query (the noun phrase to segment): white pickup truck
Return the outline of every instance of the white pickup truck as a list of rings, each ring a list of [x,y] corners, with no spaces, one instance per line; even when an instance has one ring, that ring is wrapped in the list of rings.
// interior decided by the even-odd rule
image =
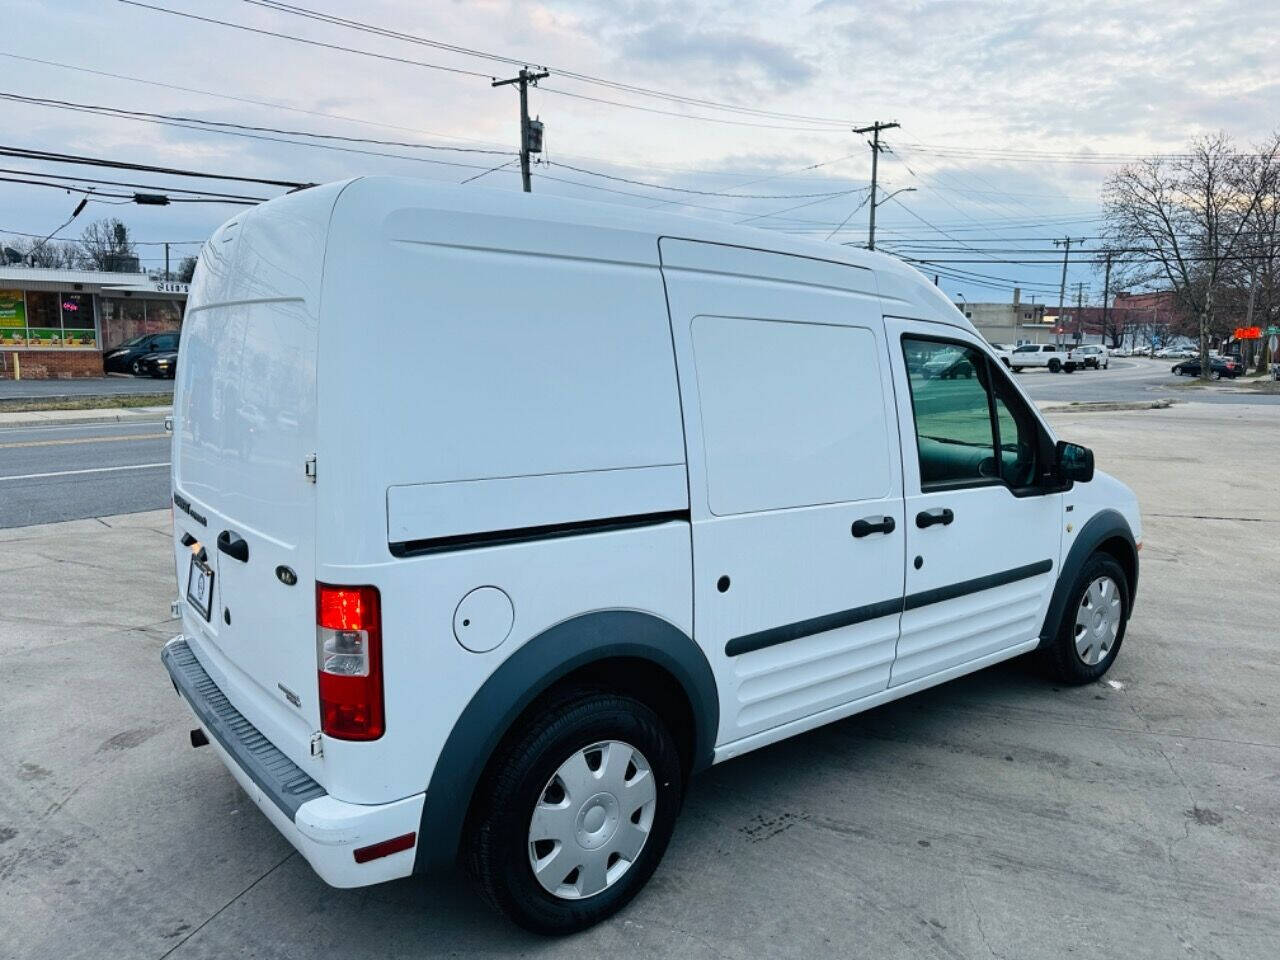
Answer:
[[[1054,344],[1025,344],[1015,348],[1010,356],[1009,366],[1016,374],[1025,368],[1044,367],[1055,373],[1063,370],[1074,371],[1076,364],[1071,362],[1069,352],[1065,346]]]

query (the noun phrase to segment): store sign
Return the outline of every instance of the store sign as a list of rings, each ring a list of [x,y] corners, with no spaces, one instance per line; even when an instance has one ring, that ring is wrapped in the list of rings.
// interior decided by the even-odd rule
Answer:
[[[21,290],[0,290],[0,328],[25,328],[26,322],[25,298]]]
[[[157,292],[164,293],[189,294],[190,283],[160,280],[153,283],[153,289]]]
[[[1234,336],[1236,340],[1255,339],[1261,339],[1263,335],[1261,327],[1256,326],[1244,327],[1236,328],[1234,332]]]

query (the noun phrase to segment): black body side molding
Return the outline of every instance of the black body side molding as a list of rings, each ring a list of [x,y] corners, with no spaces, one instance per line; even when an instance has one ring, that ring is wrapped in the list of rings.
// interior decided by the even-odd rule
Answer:
[[[1119,512],[1113,509],[1103,509],[1088,520],[1075,535],[1075,539],[1060,569],[1056,585],[1040,633],[1040,647],[1050,642],[1060,622],[1068,602],[1068,594],[1080,570],[1091,555],[1109,541],[1120,545],[1120,562],[1129,574],[1129,603],[1131,611],[1137,588],[1139,564],[1136,542],[1129,524]]]
[[[590,613],[558,624],[523,644],[488,678],[461,713],[443,747],[426,791],[415,863],[415,874],[447,868],[456,861],[467,812],[476,786],[495,748],[523,710],[557,681],[580,668],[605,659],[632,658],[648,661],[666,670],[679,682],[691,706],[694,720],[692,771],[710,766],[719,723],[719,699],[714,676],[704,653],[687,635],[669,623],[646,613],[619,610]]]

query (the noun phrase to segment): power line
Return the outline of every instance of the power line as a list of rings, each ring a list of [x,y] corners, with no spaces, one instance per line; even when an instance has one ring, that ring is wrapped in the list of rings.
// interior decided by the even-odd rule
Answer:
[[[192,245],[201,246],[207,241],[203,240],[137,240],[130,237],[130,243],[135,245],[160,246],[173,246]],[[30,238],[41,238],[42,234],[14,230],[0,227],[0,235],[20,236]]]
[[[495,79],[492,75],[464,69],[444,66],[414,59],[396,56],[344,45],[313,40],[277,31],[272,31],[141,2],[137,0],[118,0],[119,3],[213,25],[217,25],[283,40],[405,65],[447,72],[491,81]],[[757,128],[815,132],[827,132],[825,127],[768,124],[682,113],[620,102],[552,88],[542,88],[546,92],[577,99],[685,119]]]
[[[792,194],[743,194],[721,191],[714,191],[677,187],[607,174],[564,163],[547,161],[546,165],[553,166],[604,179],[652,188],[694,195],[722,197],[735,199],[768,200],[825,198],[847,195],[858,191],[854,189],[816,193]]]
[[[217,174],[201,171],[136,163],[64,153],[0,145],[0,156],[68,164],[145,172],[193,178],[247,183],[296,189],[312,185],[307,183],[251,177],[240,175]]]
[[[89,75],[130,82],[183,93],[195,94],[242,104],[286,111],[313,117],[430,136],[492,146],[492,142],[417,128],[370,120],[362,118],[307,109],[274,101],[241,96],[124,74],[100,70],[78,65],[16,54],[8,51],[0,51],[0,57],[62,69]]]
[[[0,98],[29,104],[90,114],[216,134],[360,155],[373,156],[434,165],[470,169],[485,169],[480,165],[365,149],[322,142],[310,142],[278,136],[213,126],[205,126],[198,122],[184,122],[165,119],[160,116],[139,111],[127,111],[116,108],[28,97],[0,92]],[[119,0],[119,2],[132,2],[132,0]]]
[[[126,187],[158,193],[177,193],[222,199],[242,200],[257,203],[265,202],[268,198],[198,190],[189,188],[173,187],[159,187],[147,184],[94,178],[67,174],[48,174],[36,171],[0,167],[0,173],[48,178],[60,177],[79,182],[110,186]]]
[[[84,187],[69,183],[60,183],[7,176],[0,176],[0,182],[37,186],[63,190],[67,192],[78,193],[94,199],[102,198],[121,199],[126,203],[138,203],[137,194],[98,191],[90,187]],[[166,197],[166,203],[223,203],[235,205],[253,205],[261,201],[211,197]]]
[[[739,114],[831,125],[842,127],[851,124],[850,120],[768,110],[670,92],[607,79],[539,62],[540,67],[554,72],[557,76],[606,87],[623,92],[660,99],[670,102],[720,110]],[[330,14],[277,0],[243,0],[251,5],[375,35],[514,66],[528,66],[531,61],[457,45]]]

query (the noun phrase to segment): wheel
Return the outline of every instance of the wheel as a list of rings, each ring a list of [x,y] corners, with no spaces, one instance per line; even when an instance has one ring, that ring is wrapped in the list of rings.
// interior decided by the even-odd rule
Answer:
[[[1121,565],[1109,554],[1095,553],[1083,566],[1072,587],[1069,601],[1056,634],[1041,652],[1052,677],[1063,683],[1082,684],[1099,680],[1112,665],[1121,647],[1128,618],[1129,598],[1127,579]]]
[[[1062,368],[1065,373],[1070,374],[1074,372],[1077,366],[1072,362],[1068,361]]]
[[[1183,369],[1181,365],[1176,365],[1171,368],[1171,372],[1179,376],[1183,376]]]
[[[1022,373],[1023,367],[1019,366],[1011,366],[1013,373],[1017,374]]]
[[[1001,358],[1001,362],[1005,365],[1007,369],[1010,368],[1010,361],[1006,358]]]
[[[1061,362],[1055,358],[1049,361],[1048,368],[1051,373],[1058,373],[1062,366]]]
[[[1108,361],[1102,364],[1102,369],[1104,370],[1109,369],[1109,359]]]
[[[140,376],[142,372],[142,369],[140,360],[134,360],[131,365],[131,371],[134,376]]]
[[[497,751],[476,793],[464,840],[468,870],[485,898],[517,924],[539,934],[566,934],[587,928],[619,910],[643,887],[659,863],[673,831],[683,792],[682,766],[673,738],[659,717],[640,701],[598,689],[576,688],[546,702],[531,719],[521,720],[521,734]]]
[[[1211,380],[1217,381],[1220,380],[1222,375],[1220,371],[1216,370],[1211,370],[1210,376]]]

